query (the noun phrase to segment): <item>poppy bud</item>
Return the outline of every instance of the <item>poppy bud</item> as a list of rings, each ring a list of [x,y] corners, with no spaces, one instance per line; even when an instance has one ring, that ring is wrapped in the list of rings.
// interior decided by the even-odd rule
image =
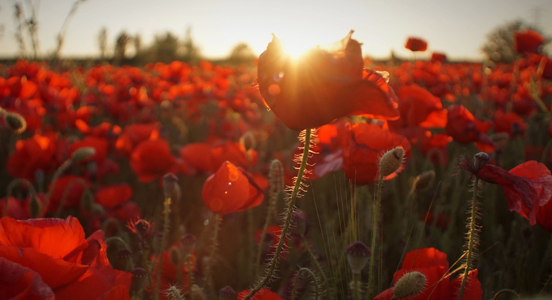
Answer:
[[[194,284],[191,289],[190,296],[191,300],[205,300],[207,299],[205,295],[202,291],[198,286]]]
[[[11,129],[17,133],[21,133],[25,131],[27,124],[24,118],[20,115],[16,113],[7,113],[4,117],[6,121],[6,122]]]
[[[92,203],[90,211],[92,214],[96,216],[100,216],[105,214],[105,210],[102,205],[101,205],[97,203]]]
[[[366,265],[368,261],[371,251],[363,242],[358,241],[351,244],[346,248],[347,260],[351,269],[354,274],[359,274]]]
[[[478,171],[485,165],[490,161],[490,157],[487,153],[483,152],[480,152],[474,155],[474,166],[477,171]]]
[[[163,178],[163,190],[165,198],[171,198],[176,201],[180,200],[181,193],[180,186],[179,188],[178,182],[178,178],[172,173],[167,173]]]
[[[96,150],[92,147],[81,147],[73,152],[71,159],[74,162],[76,162],[84,160],[89,158],[96,154]]]
[[[219,290],[219,300],[236,300],[238,295],[230,286],[227,286]]]
[[[197,239],[194,235],[190,234],[187,234],[180,239],[182,246],[183,252],[187,257],[187,255],[191,255],[195,249],[196,245]]]
[[[417,176],[414,184],[415,188],[415,190],[422,190],[430,186],[433,181],[435,176],[435,172],[432,170],[424,172],[423,173]]]
[[[92,208],[95,203],[94,199],[90,192],[85,192],[82,199],[81,204],[82,209],[87,212],[92,212]]]
[[[381,157],[379,167],[380,174],[384,177],[388,176],[392,174],[398,170],[401,166],[403,162],[404,153],[404,149],[400,146],[388,151]]]
[[[400,278],[395,285],[393,291],[393,298],[398,299],[402,299],[417,295],[422,292],[425,286],[426,282],[426,276],[419,272],[415,271],[407,273]]]
[[[29,206],[29,211],[31,218],[38,218],[41,210],[41,204],[38,199],[37,197],[33,196],[30,197]]]
[[[147,272],[145,269],[141,268],[136,268],[131,271],[132,275],[132,278],[130,290],[133,294],[136,294],[142,290],[145,286],[147,282]]]
[[[176,266],[180,264],[182,260],[181,261],[180,253],[178,249],[178,248],[173,246],[173,247],[170,248],[170,260],[172,264]]]

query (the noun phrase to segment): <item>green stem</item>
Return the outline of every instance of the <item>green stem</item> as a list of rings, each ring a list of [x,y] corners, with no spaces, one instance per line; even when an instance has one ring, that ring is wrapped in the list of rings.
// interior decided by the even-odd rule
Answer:
[[[161,282],[161,272],[163,261],[163,254],[167,245],[168,238],[170,226],[169,221],[170,223],[170,214],[171,198],[167,197],[164,202],[164,210],[163,214],[164,218],[163,231],[163,235],[157,261],[157,266],[156,285],[155,290],[154,299],[159,299],[160,288]]]
[[[361,298],[361,293],[360,284],[361,278],[360,273],[353,273],[353,300],[360,300]]]
[[[465,270],[463,276],[458,299],[462,300],[463,295],[466,283],[467,283],[470,267],[473,259],[474,253],[474,248],[476,240],[476,231],[477,199],[479,182],[479,178],[475,176],[474,183],[473,197],[472,201],[471,214],[469,226],[467,254]]]
[[[44,217],[44,216],[47,212],[51,197],[57,180],[69,167],[72,163],[73,161],[72,159],[68,159],[58,168],[54,174],[54,175],[50,184],[50,188],[49,188],[43,204],[42,209],[39,215],[40,217]]]
[[[183,298],[180,292],[176,286],[171,286],[169,290],[171,297],[177,300],[183,300]]]
[[[381,193],[383,181],[383,175],[380,175],[377,186],[376,195],[373,207],[373,217],[372,232],[371,251],[369,269],[369,275],[367,293],[367,299],[370,300],[373,298],[374,290],[375,279],[376,273],[375,258],[377,251],[377,238],[379,219],[379,211],[381,199]]]
[[[205,278],[203,290],[206,291],[210,284],[211,271],[215,257],[214,259],[217,249],[218,251],[218,234],[220,230],[221,225],[222,217],[221,215],[217,214],[215,218],[215,224],[213,236],[213,241],[210,254],[209,259],[205,273]],[[190,290],[191,292],[191,287]]]
[[[499,295],[507,292],[516,295],[517,299],[521,299],[518,293],[513,290],[509,289],[503,289],[499,291],[494,295],[494,296],[492,300],[497,300]]]
[[[311,277],[314,282],[315,288],[315,300],[319,299],[319,292],[318,283],[317,279],[315,275],[310,269],[306,268],[301,268],[297,273],[294,283],[292,294],[290,300],[294,300],[295,299],[298,286],[298,282],[301,274],[303,272],[307,272]]]
[[[187,261],[187,265],[188,285],[187,283],[188,289],[188,298],[191,299],[191,289],[193,281],[191,263],[191,255],[188,254],[186,259]]]
[[[58,208],[55,214],[56,219],[57,218],[59,217],[64,206],[69,193],[74,184],[77,183],[81,184],[84,190],[83,195],[82,193],[81,202],[83,197],[87,194],[91,194],[90,190],[89,190],[87,182],[84,179],[80,178],[76,178],[69,182],[69,183],[63,193],[62,198],[58,206]],[[93,199],[93,194],[92,197]]]
[[[312,260],[316,266],[324,281],[323,283],[326,284],[328,284],[328,280],[320,264],[316,258],[316,257],[312,251],[312,250],[305,237],[303,236],[302,235],[303,244]]]
[[[6,196],[4,206],[3,212],[2,213],[2,217],[4,217],[7,215],[8,205],[9,199],[11,198],[13,187],[14,189],[17,184],[22,184],[26,185],[29,190],[31,194],[31,197],[35,197],[36,199],[36,192],[33,186],[29,181],[25,179],[19,178],[20,179],[15,179],[11,181],[7,188]],[[37,216],[33,216],[31,217],[35,217]]]
[[[301,185],[304,172],[305,171],[309,154],[311,133],[311,129],[305,129],[304,147],[300,165],[295,183],[288,205],[286,216],[278,244],[272,260],[267,270],[266,274],[262,279],[243,300],[249,300],[264,286],[265,286],[272,276],[278,263],[280,254],[283,248],[290,225],[298,193]]]

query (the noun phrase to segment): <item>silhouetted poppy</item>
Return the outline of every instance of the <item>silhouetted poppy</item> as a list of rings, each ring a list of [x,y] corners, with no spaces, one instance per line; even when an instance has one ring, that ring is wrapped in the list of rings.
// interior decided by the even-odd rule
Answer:
[[[258,62],[258,83],[260,92],[266,103],[281,121],[290,128],[297,130],[308,128],[315,128],[329,123],[335,119],[349,115],[367,114],[379,119],[397,119],[399,116],[394,94],[384,77],[378,73],[370,70],[363,70],[363,62],[360,44],[351,38],[352,30],[344,39],[336,43],[335,50],[329,51],[318,48],[312,49],[296,62],[284,52],[281,41],[275,37],[264,52],[260,56]]]
[[[348,123],[345,127],[345,131],[342,137],[343,160],[345,173],[348,179],[358,185],[368,184],[378,180],[380,158],[385,152],[399,146],[403,147],[405,155],[409,156],[411,146],[409,141],[403,136],[392,133],[373,124],[359,123],[352,124]],[[402,171],[403,167],[402,165],[396,172],[384,178],[386,180],[393,178],[398,172]]]
[[[459,105],[452,105],[448,110],[446,130],[447,134],[451,136],[456,141],[463,144],[474,142],[489,146],[496,149],[496,145],[485,133],[490,129],[491,125],[490,123],[478,120],[463,106]]]
[[[406,255],[403,261],[401,269],[394,273],[393,282],[395,285],[399,279],[407,273],[415,271],[422,273],[425,277],[426,281],[422,292],[407,299],[412,300],[457,300],[462,279],[459,277],[450,282],[446,276],[448,272],[449,265],[446,254],[434,248],[423,248],[410,251]],[[478,300],[482,299],[482,294],[481,285],[477,277],[477,269],[469,272],[469,279],[464,290],[463,300]],[[390,300],[393,296],[393,287],[384,291],[373,299],[377,300]]]
[[[257,185],[249,173],[244,170],[239,168],[227,161],[221,165],[217,172],[209,177],[204,184],[202,192],[202,199],[206,206],[214,213],[223,215],[229,213],[242,211],[257,206],[262,203],[264,196],[263,192]]]
[[[405,48],[410,50],[414,52],[422,52],[427,50],[427,42],[421,38],[409,37],[405,45]]]
[[[499,184],[502,188],[509,210],[517,212],[524,217],[528,219],[531,225],[535,225],[537,222],[536,218],[540,208],[548,203],[552,196],[552,176],[550,170],[544,165],[535,161],[529,161],[515,167],[509,171],[507,171],[499,167],[489,164],[483,165],[475,175],[484,181],[495,184]]]
[[[265,288],[263,288],[257,292],[251,299],[254,300],[282,300],[282,298],[277,294]],[[239,293],[237,299],[239,300],[243,300],[250,292],[250,290],[244,290]]]
[[[525,30],[523,31],[516,31],[514,34],[514,48],[516,52],[521,53],[532,53],[537,54],[541,50],[539,49],[544,43],[544,39],[541,34],[536,31],[532,30]]]
[[[131,154],[130,161],[130,165],[133,171],[141,182],[150,182],[167,173],[174,167],[175,159],[171,154],[169,144],[165,141],[161,139],[156,139],[154,140],[147,140],[140,143],[135,147]]]

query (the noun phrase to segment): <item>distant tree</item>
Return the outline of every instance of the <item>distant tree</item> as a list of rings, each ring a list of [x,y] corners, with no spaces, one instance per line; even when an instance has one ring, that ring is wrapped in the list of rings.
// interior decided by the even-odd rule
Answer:
[[[496,28],[487,35],[487,40],[481,49],[482,51],[488,59],[496,63],[497,62],[512,63],[516,58],[516,53],[514,49],[514,32],[529,29],[534,30],[540,33],[544,36],[543,32],[538,28],[521,20],[516,20],[500,26]],[[547,38],[545,44],[549,42]]]
[[[177,53],[179,49],[179,45],[177,37],[173,33],[168,32],[164,35],[156,35],[155,39],[151,49],[153,53],[154,59],[157,62],[169,63],[173,61],[178,59],[178,55]]]
[[[184,61],[189,63],[193,63],[198,61],[200,57],[200,53],[199,49],[195,44],[192,37],[192,27],[188,27],[186,31],[186,35],[183,42],[183,59]]]
[[[108,28],[104,27],[100,30],[100,32],[98,36],[98,44],[100,52],[100,60],[104,61],[107,55],[107,42],[108,44],[107,37],[107,29]]]
[[[228,62],[235,64],[248,63],[253,61],[256,57],[256,56],[252,49],[248,44],[244,43],[240,43],[233,47],[233,48],[230,53],[228,58]]]
[[[124,32],[120,33],[116,40],[115,50],[114,57],[114,63],[115,65],[119,65],[125,57],[127,45],[131,39],[129,35],[126,32],[122,31]]]
[[[136,56],[139,56],[142,52],[143,51],[142,46],[142,39],[140,35],[138,34],[136,34],[133,40],[134,41],[134,45]]]

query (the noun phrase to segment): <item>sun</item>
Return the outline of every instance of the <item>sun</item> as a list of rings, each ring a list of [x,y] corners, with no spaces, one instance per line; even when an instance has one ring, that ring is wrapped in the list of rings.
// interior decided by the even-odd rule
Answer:
[[[284,52],[294,59],[297,59],[301,57],[307,53],[307,51],[315,47],[315,45],[302,41],[290,41],[284,40],[283,43]]]

